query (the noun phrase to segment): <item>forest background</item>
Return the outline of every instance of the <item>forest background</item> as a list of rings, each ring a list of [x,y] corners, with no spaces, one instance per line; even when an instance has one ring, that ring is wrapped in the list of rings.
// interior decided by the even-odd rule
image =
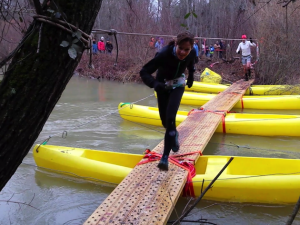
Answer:
[[[300,21],[299,17],[300,7],[300,1],[294,0],[215,0],[109,0],[103,0],[101,8],[94,25],[94,29],[107,30],[114,29],[118,32],[135,33],[136,35],[117,34],[117,39],[119,51],[118,65],[114,66],[114,59],[103,55],[94,57],[93,62],[98,75],[104,77],[113,77],[117,73],[124,80],[129,77],[137,76],[142,65],[153,56],[153,52],[147,47],[151,37],[140,34],[152,34],[156,38],[162,35],[175,35],[185,30],[192,32],[197,37],[203,37],[198,40],[200,44],[206,37],[206,44],[210,45],[221,39],[225,40],[227,46],[226,61],[233,63],[233,58],[238,56],[235,51],[242,33],[253,38],[259,44],[259,60],[254,68],[259,84],[298,84],[300,76],[298,65],[300,61]],[[27,0],[0,0],[0,7],[1,11],[0,18],[0,62],[12,52],[19,42],[35,14],[33,1]],[[79,66],[79,71],[85,71],[87,76],[94,73],[88,67],[88,56],[84,55]],[[107,40],[111,40],[114,46],[114,56],[116,52],[116,40],[106,32],[93,33],[97,42],[102,35]],[[258,58],[254,48],[253,53],[254,59]],[[173,38],[165,38],[165,44]],[[237,65],[242,70],[240,61]]]
[[[150,37],[141,35],[147,33],[155,36],[172,35],[188,30],[199,37],[205,37],[212,44],[218,39],[224,39],[227,43],[233,39],[239,39],[243,33],[255,39],[260,46],[260,59],[255,66],[256,73],[261,83],[266,84],[280,84],[284,83],[299,84],[300,73],[298,69],[299,59],[299,16],[300,4],[298,0],[222,0],[158,0],[154,1],[146,0],[88,0],[84,1],[72,0],[45,0],[41,5],[39,0],[0,0],[0,68],[6,70],[5,75],[0,85],[0,192],[16,170],[34,143],[71,77],[86,46],[81,35],[90,34],[92,27],[105,30],[114,29],[119,32],[136,33],[136,35],[117,34],[120,58],[117,66],[112,62],[111,72],[105,67],[95,67],[96,71],[111,73],[115,71],[138,72],[141,65],[154,55],[149,52],[148,44]],[[67,37],[66,31],[70,24],[83,30],[83,33],[72,32],[76,37],[71,41],[78,44],[77,57],[70,58],[67,49],[60,45]],[[53,18],[68,23],[63,29],[46,22],[41,22],[41,17]],[[229,65],[235,54],[235,50],[239,41],[235,40],[227,55]],[[111,39],[116,47],[116,40],[106,32],[94,36],[98,41],[101,36]],[[97,61],[103,62],[110,55],[99,55],[92,60],[95,65]],[[86,62],[81,69],[85,70],[88,66]],[[86,53],[82,59],[89,58]],[[121,61],[127,66],[123,68]]]
[[[227,43],[231,43],[231,47],[227,50],[225,63],[216,64],[233,65],[236,60],[232,60],[236,55],[235,50],[240,40],[241,34],[246,34],[256,40],[260,47],[259,61],[254,67],[259,82],[265,84],[299,84],[299,36],[300,22],[299,18],[300,2],[296,0],[269,0],[265,1],[249,0],[158,0],[154,1],[146,0],[89,0],[85,1],[69,0],[44,0],[42,4],[39,0],[0,0],[0,68],[5,71],[0,87],[0,192],[14,173],[32,146],[72,76],[75,69],[86,71],[90,63],[81,63],[81,68],[77,66],[80,60],[88,59],[88,40],[93,29],[102,31],[94,36],[98,41],[101,36],[112,39],[115,47],[118,39],[119,47],[119,58],[118,63],[115,67],[113,58],[116,54],[115,49],[113,55],[105,54],[99,54],[92,59],[95,69],[89,68],[100,75],[104,73],[115,74],[121,71],[127,74],[137,74],[143,64],[148,60],[153,57],[154,53],[149,52],[148,43],[151,35],[156,36],[168,35],[170,39],[180,32],[188,30],[199,37],[206,37],[208,44],[212,44],[217,40],[224,39]],[[113,39],[110,29],[115,29],[117,39]],[[99,62],[111,67],[98,66]],[[111,63],[105,59],[112,59]],[[242,68],[239,62],[238,67]]]

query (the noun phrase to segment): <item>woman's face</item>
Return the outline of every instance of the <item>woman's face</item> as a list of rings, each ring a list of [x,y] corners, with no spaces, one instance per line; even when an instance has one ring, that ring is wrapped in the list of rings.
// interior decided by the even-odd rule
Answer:
[[[191,45],[187,40],[186,42],[182,42],[180,45],[176,45],[176,54],[178,58],[178,59],[182,60],[187,57],[191,50],[192,50],[193,46],[191,46]]]

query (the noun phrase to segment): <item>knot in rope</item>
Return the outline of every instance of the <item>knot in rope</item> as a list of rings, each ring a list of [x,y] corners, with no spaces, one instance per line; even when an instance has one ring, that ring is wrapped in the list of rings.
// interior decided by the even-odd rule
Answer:
[[[182,157],[184,156],[196,154],[200,154],[202,157],[202,152],[200,151],[197,151],[193,152],[181,154],[169,156],[169,158],[170,162],[186,170],[188,173],[187,181],[183,190],[183,197],[192,196],[190,197],[195,197],[194,189],[192,181],[192,178],[196,176],[196,172],[193,162],[196,160]],[[140,165],[155,161],[160,160],[162,156],[162,154],[157,153],[150,150],[151,149],[146,149],[144,158],[145,160],[138,163],[137,165]]]

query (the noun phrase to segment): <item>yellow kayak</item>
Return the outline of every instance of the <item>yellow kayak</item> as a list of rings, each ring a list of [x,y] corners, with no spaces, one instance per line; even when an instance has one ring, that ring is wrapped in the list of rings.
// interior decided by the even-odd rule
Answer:
[[[222,132],[234,134],[254,135],[263,136],[300,136],[300,116],[292,115],[263,114],[262,114],[228,113],[225,118],[225,129],[224,131],[222,122],[217,128],[216,132]],[[127,103],[120,103],[118,107],[120,115],[123,119],[139,123],[142,123],[151,125],[162,126],[158,111],[158,108],[138,105]],[[176,127],[187,117],[188,113],[187,111],[178,111],[176,118]]]
[[[279,204],[294,204],[299,199],[300,179],[300,160],[296,159],[262,158],[248,157],[234,157],[234,159],[214,184],[212,188],[205,194],[204,198],[210,200],[233,202],[249,202]],[[53,170],[57,172],[90,180],[118,184],[123,180],[143,157],[142,155],[84,149],[79,148],[45,145],[36,145],[33,150],[34,158],[37,166]],[[196,196],[201,195],[201,189],[205,189],[231,157],[227,156],[208,156],[200,156],[195,166],[196,170],[196,175],[193,179],[193,184]]]
[[[249,88],[246,92],[246,95],[295,95],[299,95],[300,93],[300,85],[252,85],[250,91]],[[197,82],[195,81],[192,86],[193,87],[189,88],[186,87],[186,91],[192,91],[206,93],[218,93],[223,91],[231,85],[218,84],[210,83]]]
[[[257,109],[300,109],[300,95],[270,95],[268,96],[244,96],[234,107],[234,108]],[[191,92],[187,92],[185,91],[181,100],[181,104],[189,105],[202,106],[217,95],[215,94],[211,94]]]

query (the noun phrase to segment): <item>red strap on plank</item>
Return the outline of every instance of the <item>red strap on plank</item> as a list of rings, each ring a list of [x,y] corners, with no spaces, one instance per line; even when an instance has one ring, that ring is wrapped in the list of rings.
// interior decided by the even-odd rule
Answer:
[[[181,161],[184,160],[195,161],[191,159],[181,158],[179,157],[190,155],[198,153],[202,156],[202,151],[196,151],[194,152],[186,153],[170,156],[169,157],[170,162],[186,170],[187,170],[188,174],[187,182],[186,183],[183,191],[183,195],[184,197],[188,196],[195,197],[194,188],[193,189],[192,179],[196,174],[195,166],[191,163],[186,161]],[[144,159],[148,159],[140,162],[136,165],[140,165],[159,160],[161,159],[162,155],[155,152],[153,152],[148,149],[146,149]]]
[[[244,109],[243,96],[241,98],[241,103],[242,109]]]

